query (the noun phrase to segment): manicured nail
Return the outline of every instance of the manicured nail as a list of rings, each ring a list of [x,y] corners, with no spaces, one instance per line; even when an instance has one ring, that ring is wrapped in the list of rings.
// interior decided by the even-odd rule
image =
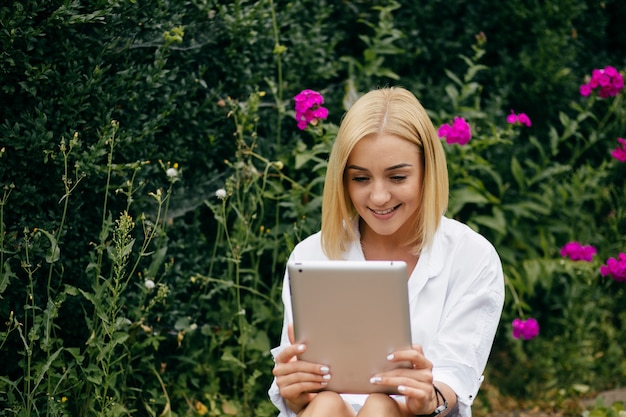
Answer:
[[[329,371],[329,367],[327,366],[321,366],[320,368],[320,372],[325,373],[323,374],[327,374]]]
[[[398,392],[405,392],[407,388],[403,385],[399,385],[397,388]]]
[[[305,347],[305,345],[298,345],[297,350],[300,351],[304,351]]]
[[[393,360],[394,358],[394,354],[392,353],[393,354],[389,354],[387,357],[388,360]]]
[[[371,377],[370,379],[370,383],[375,384],[377,384],[381,382],[382,380],[382,378],[380,377]]]
[[[331,377],[331,375],[329,374],[325,374],[324,376],[323,374],[323,379],[325,380],[329,380]]]
[[[328,383],[324,381],[325,382],[321,382],[320,385],[323,386],[327,386],[328,384]]]

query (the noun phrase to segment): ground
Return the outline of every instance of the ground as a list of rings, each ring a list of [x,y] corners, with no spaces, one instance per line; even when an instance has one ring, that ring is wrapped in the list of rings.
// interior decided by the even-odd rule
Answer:
[[[621,402],[626,405],[626,387],[622,387],[598,393],[582,400],[563,401],[557,406],[551,404],[526,406],[521,402],[501,397],[494,393],[494,391],[487,389],[486,392],[481,389],[481,395],[488,394],[489,411],[479,405],[475,409],[475,417],[562,417],[581,416],[582,412],[587,409],[591,409],[596,399],[600,397],[604,398],[604,404],[608,406],[616,402]]]

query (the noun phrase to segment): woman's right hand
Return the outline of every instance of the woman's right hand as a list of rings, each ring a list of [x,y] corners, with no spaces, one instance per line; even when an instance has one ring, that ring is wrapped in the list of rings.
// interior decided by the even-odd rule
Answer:
[[[289,338],[292,344],[284,348],[276,357],[273,372],[281,396],[286,402],[290,409],[297,413],[305,407],[314,397],[316,392],[324,388],[330,378],[330,371],[328,367],[323,365],[300,360],[296,357],[306,351],[306,345],[302,344],[294,344],[293,328],[290,324],[289,329]]]

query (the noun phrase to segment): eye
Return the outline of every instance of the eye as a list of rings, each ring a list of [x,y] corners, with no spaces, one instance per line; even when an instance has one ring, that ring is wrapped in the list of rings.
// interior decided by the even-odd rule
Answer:
[[[352,181],[359,183],[361,183],[365,182],[369,180],[369,178],[365,176],[354,176],[356,177],[352,177]]]
[[[397,182],[401,182],[405,180],[406,180],[407,177],[402,175],[395,175],[390,177],[392,181]]]

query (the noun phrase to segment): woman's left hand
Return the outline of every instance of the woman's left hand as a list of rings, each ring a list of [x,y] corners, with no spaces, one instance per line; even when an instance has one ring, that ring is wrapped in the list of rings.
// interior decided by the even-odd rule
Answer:
[[[406,406],[407,410],[411,415],[430,414],[438,407],[437,400],[433,385],[432,363],[426,358],[420,345],[414,345],[412,349],[398,351],[388,356],[388,359],[393,362],[408,362],[412,364],[412,368],[399,368],[375,375],[371,380],[373,384],[395,387],[399,393],[406,397]]]

